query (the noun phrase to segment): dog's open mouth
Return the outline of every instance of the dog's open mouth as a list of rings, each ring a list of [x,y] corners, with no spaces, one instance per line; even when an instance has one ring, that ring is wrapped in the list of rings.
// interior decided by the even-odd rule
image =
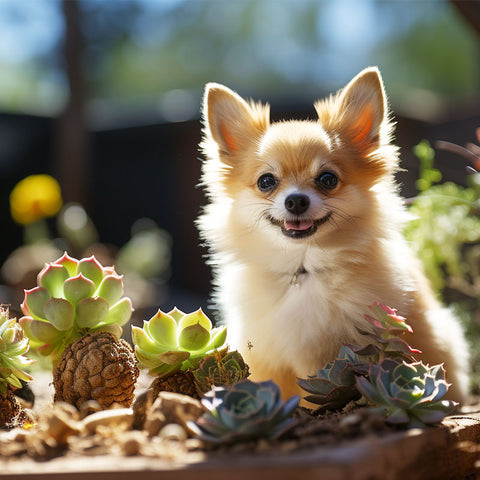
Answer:
[[[330,212],[321,218],[316,220],[310,219],[286,220],[282,221],[269,217],[271,223],[281,228],[282,233],[288,237],[295,239],[302,239],[314,234],[319,226],[327,222],[331,216],[331,212]]]

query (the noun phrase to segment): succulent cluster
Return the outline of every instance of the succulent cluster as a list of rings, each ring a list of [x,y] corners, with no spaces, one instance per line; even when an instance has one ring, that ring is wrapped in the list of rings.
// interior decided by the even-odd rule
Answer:
[[[316,376],[311,376],[307,379],[299,379],[298,385],[310,394],[305,397],[306,401],[321,405],[320,411],[340,409],[350,401],[359,399],[360,395],[356,385],[356,379],[354,367],[360,363],[359,357],[348,347],[342,346],[339,353],[338,358],[328,364],[324,369],[318,370]]]
[[[9,318],[9,313],[8,309],[2,306],[0,309],[0,394],[6,394],[9,387],[19,388],[23,387],[21,381],[30,381],[34,379],[29,374],[24,371],[25,367],[32,364],[34,361],[24,357],[29,349],[29,339],[24,337],[22,329],[15,318]]]
[[[213,328],[210,319],[200,310],[187,314],[175,308],[166,314],[160,310],[149,320],[144,322],[143,328],[132,326],[132,338],[135,345],[135,353],[140,364],[148,368],[151,375],[162,377],[168,376],[179,371],[191,370],[196,368],[201,360],[212,354],[224,345],[226,338],[226,327]]]
[[[453,411],[457,404],[453,401],[441,400],[447,391],[449,386],[445,379],[445,372],[441,364],[433,367],[425,366],[422,362],[409,363],[404,362],[399,363],[395,361],[386,359],[379,366],[372,366],[372,370],[368,378],[362,377],[357,377],[357,387],[360,393],[370,402],[374,404],[387,414],[387,423],[398,424],[414,427],[441,422],[444,417]]]
[[[409,345],[400,335],[413,332],[403,317],[398,315],[396,310],[381,304],[375,304],[370,307],[371,315],[366,315],[365,319],[370,325],[370,329],[358,329],[367,339],[367,343],[363,345],[346,344],[341,347],[338,358],[331,362],[314,376],[298,380],[299,386],[310,394],[304,398],[310,402],[320,405],[319,411],[332,410],[339,410],[352,400],[356,400],[362,395],[371,403],[379,408],[386,414],[387,422],[409,426],[439,422],[456,407],[456,402],[441,400],[450,386],[445,380],[445,372],[441,365],[430,367],[416,361],[414,355],[422,353]]]
[[[113,267],[104,267],[93,257],[78,260],[69,256],[65,253],[62,257],[44,267],[38,276],[38,286],[25,291],[25,297],[21,307],[25,316],[19,320],[31,343],[32,348],[37,348],[42,355],[49,356],[57,363],[64,349],[75,341],[88,333],[101,331],[110,332],[118,338],[122,335],[122,326],[128,322],[132,313],[131,299],[123,296],[123,278],[117,274]]]
[[[22,387],[22,381],[28,382],[34,379],[28,373],[24,371],[25,367],[33,363],[33,360],[29,360],[25,355],[29,348],[28,339],[23,336],[23,331],[15,318],[9,318],[9,313],[8,309],[0,305],[0,416],[0,426],[13,424],[22,411],[13,394],[13,390]]]
[[[294,396],[284,403],[281,398],[279,387],[271,381],[257,383],[245,380],[228,388],[220,387],[214,388],[203,397],[202,403],[207,410],[196,422],[190,422],[189,427],[202,440],[214,444],[246,441],[264,437],[271,439],[277,438],[293,426],[297,422],[290,416],[298,405],[300,397]]]
[[[53,377],[55,390],[55,401],[65,401],[79,408],[85,402],[96,399],[102,408],[108,408],[114,404],[128,406],[132,403],[134,386],[139,373],[133,351],[130,346],[120,339],[123,325],[129,321],[133,310],[131,300],[124,296],[122,276],[118,275],[113,267],[103,267],[93,256],[78,260],[66,254],[44,267],[38,276],[38,286],[25,291],[25,297],[21,307],[25,315],[19,321],[31,343],[42,355],[51,357],[54,365]]]
[[[400,335],[407,333],[412,333],[412,327],[406,323],[406,319],[398,314],[396,309],[375,302],[370,308],[372,315],[365,315],[364,318],[370,325],[370,330],[365,330],[357,327],[358,332],[367,337],[369,343],[362,346],[348,344],[352,351],[359,355],[369,358],[370,362],[379,363],[385,358],[392,358],[410,360],[416,354],[420,354],[422,351],[412,348]]]
[[[199,398],[214,385],[224,385],[232,383],[233,379],[247,378],[248,369],[237,351],[227,355],[226,336],[226,327],[220,327],[212,328],[212,321],[200,310],[187,314],[175,308],[166,314],[160,310],[149,320],[144,322],[143,328],[132,327],[132,338],[135,345],[135,353],[140,365],[149,368],[149,373],[156,377],[151,386],[152,395],[157,396],[160,391],[167,391],[185,394]]]
[[[212,386],[230,386],[245,380],[249,375],[249,368],[238,351],[226,352],[228,353],[217,352],[207,357],[201,361],[197,369],[193,371],[193,375],[197,390],[201,396],[211,390]]]

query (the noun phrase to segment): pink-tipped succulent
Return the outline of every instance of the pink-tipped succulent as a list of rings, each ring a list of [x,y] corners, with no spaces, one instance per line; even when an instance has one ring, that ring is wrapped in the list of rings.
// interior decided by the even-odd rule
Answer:
[[[421,351],[411,347],[404,339],[400,337],[406,333],[412,333],[412,328],[406,323],[406,319],[398,314],[397,310],[379,303],[375,303],[369,307],[373,315],[365,315],[365,319],[371,326],[370,330],[357,328],[358,332],[370,339],[369,343],[361,346],[348,344],[347,345],[352,351],[361,356],[369,356],[372,362],[381,363],[384,358],[396,358],[409,361],[413,360],[415,355],[421,353]]]
[[[124,296],[122,276],[117,275],[113,267],[103,267],[93,256],[79,260],[72,258],[65,253],[62,257],[46,265],[38,276],[38,286],[29,290],[25,290],[25,297],[21,307],[25,316],[20,319],[20,323],[30,340],[32,348],[36,348],[43,355],[52,357],[53,361],[57,362],[65,348],[76,340],[89,333],[98,332],[108,332],[119,338],[122,333],[122,326],[128,322],[133,311],[131,300]]]

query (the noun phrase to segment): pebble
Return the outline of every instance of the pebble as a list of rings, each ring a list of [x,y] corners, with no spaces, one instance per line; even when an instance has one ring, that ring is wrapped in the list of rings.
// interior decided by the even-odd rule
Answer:
[[[83,419],[81,423],[83,427],[88,433],[93,434],[99,426],[117,426],[125,429],[130,428],[133,421],[133,410],[130,408],[121,408],[119,409],[105,410],[98,412],[92,414]]]
[[[159,436],[163,438],[168,440],[172,440],[180,442],[184,442],[187,438],[187,433],[183,427],[175,423],[171,423],[164,426],[159,433]]]

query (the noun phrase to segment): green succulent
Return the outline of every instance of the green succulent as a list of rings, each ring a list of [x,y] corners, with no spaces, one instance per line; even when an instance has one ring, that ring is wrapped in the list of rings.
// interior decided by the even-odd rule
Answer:
[[[249,368],[241,355],[238,351],[233,351],[225,354],[219,353],[209,356],[201,361],[197,369],[193,371],[193,375],[198,392],[202,395],[211,390],[212,386],[227,386],[232,385],[246,379],[249,375]]]
[[[421,362],[409,363],[386,359],[379,365],[373,365],[370,372],[369,379],[359,376],[356,380],[358,389],[363,396],[387,415],[387,422],[412,427],[420,427],[426,424],[438,423],[456,407],[456,402],[445,400],[441,400],[448,390],[449,386],[445,379],[445,372],[441,364],[430,368]]]
[[[24,368],[34,362],[24,356],[27,352],[29,348],[29,339],[24,337],[22,328],[16,320],[16,318],[9,318],[9,313],[8,309],[2,306],[0,309],[0,394],[6,394],[9,387],[19,388],[23,387],[21,381],[27,382],[33,380],[33,377],[24,371]]]
[[[342,408],[352,400],[356,400],[361,398],[356,386],[356,379],[354,366],[360,362],[359,357],[348,347],[342,346],[339,353],[338,358],[328,364],[324,369],[318,370],[316,376],[310,376],[306,379],[299,379],[297,383],[304,390],[310,394],[304,398],[308,401],[322,406],[318,409],[322,411],[329,410],[337,410]]]
[[[112,333],[118,338],[122,335],[122,326],[128,322],[133,311],[131,300],[123,295],[123,277],[118,275],[112,267],[103,267],[94,256],[78,260],[69,256],[65,253],[62,257],[44,267],[38,276],[38,286],[25,292],[25,297],[21,306],[24,316],[19,321],[30,341],[32,348],[36,348],[43,356],[51,356],[55,364],[58,361],[64,349],[76,340],[89,333],[104,331]]]
[[[150,369],[149,373],[154,376],[165,377],[177,372],[195,369],[206,356],[211,355],[223,347],[226,351],[226,326],[213,328],[210,319],[200,310],[187,314],[175,308],[166,314],[160,310],[149,320],[144,322],[143,328],[132,326],[132,339],[135,346],[135,353],[140,364]]]
[[[291,428],[297,421],[290,417],[299,404],[300,396],[291,397],[286,403],[282,401],[279,387],[271,381],[257,383],[245,380],[230,387],[215,387],[203,397],[202,403],[207,410],[197,421],[188,423],[189,428],[202,440],[213,444],[247,441],[262,438],[275,439]]]

